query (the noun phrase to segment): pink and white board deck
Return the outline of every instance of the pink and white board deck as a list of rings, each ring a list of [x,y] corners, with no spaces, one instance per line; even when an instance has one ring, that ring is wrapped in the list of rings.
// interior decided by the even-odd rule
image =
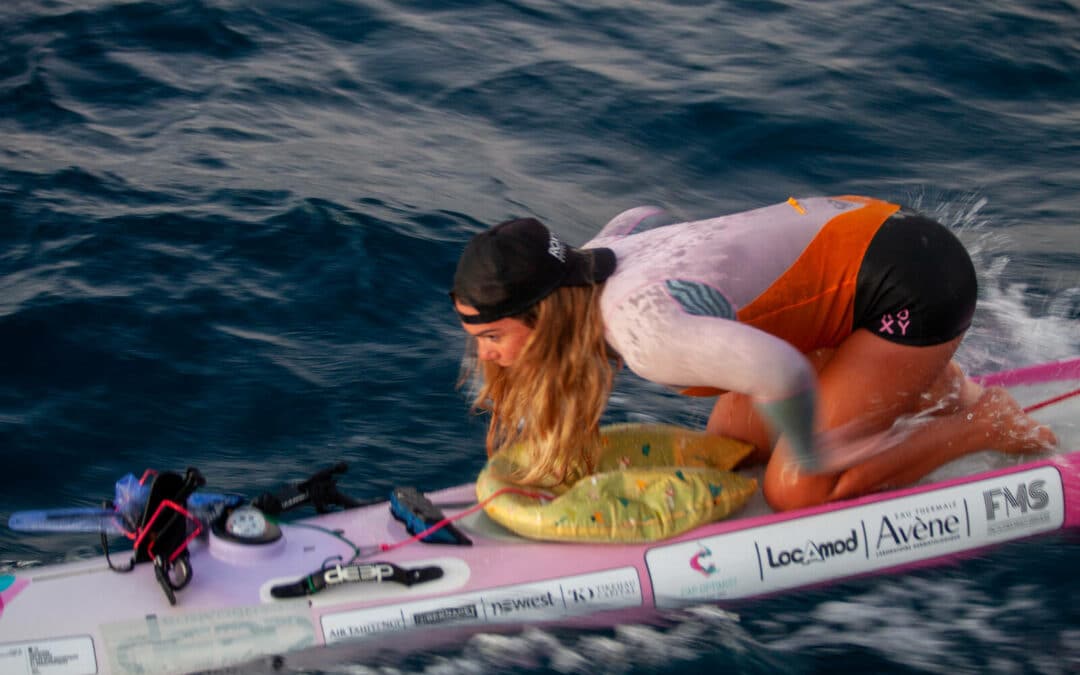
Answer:
[[[193,579],[170,607],[147,563],[124,575],[109,570],[103,558],[0,574],[0,673],[78,675],[209,670],[261,657],[374,638],[424,644],[425,633],[496,630],[532,623],[616,624],[690,604],[723,604],[861,576],[945,563],[991,545],[1079,527],[1080,511],[1080,396],[1041,409],[1034,415],[1054,427],[1062,442],[1062,453],[1008,464],[996,452],[974,457],[963,467],[945,467],[920,486],[794,512],[771,513],[759,497],[737,516],[663,542],[627,546],[531,542],[508,533],[479,512],[457,523],[475,542],[471,547],[413,544],[365,558],[406,567],[440,566],[442,578],[408,587],[391,584],[343,584],[304,598],[277,600],[270,596],[270,587],[311,574],[336,556],[346,562],[354,555],[351,547],[325,530],[334,530],[363,548],[409,538],[383,504],[329,514],[283,526],[284,538],[270,545],[246,546],[209,536],[192,544]],[[1026,406],[1080,387],[1080,359],[991,375],[984,382],[1008,387]],[[450,516],[476,498],[470,484],[428,494]]]

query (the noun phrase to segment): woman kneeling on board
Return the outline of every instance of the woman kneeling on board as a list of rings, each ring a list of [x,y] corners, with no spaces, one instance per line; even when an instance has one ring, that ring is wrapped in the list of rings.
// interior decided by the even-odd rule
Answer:
[[[483,383],[474,403],[492,414],[487,440],[489,455],[517,441],[531,445],[536,461],[520,482],[568,481],[588,472],[616,366],[623,363],[639,376],[691,395],[718,396],[706,431],[751,442],[758,461],[767,461],[763,489],[770,506],[783,511],[913,483],[942,464],[969,453],[990,448],[1012,453],[1046,450],[1058,442],[1051,431],[1030,419],[1003,389],[983,389],[965,377],[951,360],[973,317],[977,290],[973,264],[959,240],[943,225],[894,204],[857,196],[795,200],[725,217],[653,227],[665,218],[659,209],[644,206],[620,214],[581,250],[569,247],[535,218],[506,221],[472,238],[459,261],[451,295],[465,331],[474,339]],[[893,425],[918,414],[918,423]]]

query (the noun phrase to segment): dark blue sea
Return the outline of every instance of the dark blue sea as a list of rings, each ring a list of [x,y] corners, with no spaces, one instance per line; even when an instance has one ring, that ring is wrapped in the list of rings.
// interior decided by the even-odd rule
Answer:
[[[912,205],[952,226],[969,248],[979,269],[981,306],[957,359],[972,373],[1080,355],[1080,4],[1072,0],[996,0],[967,4],[926,0],[593,1],[343,0],[5,0],[0,12],[0,521],[16,510],[98,504],[124,473],[199,466],[213,488],[256,494],[340,459],[351,464],[341,486],[356,496],[380,496],[397,484],[432,489],[469,481],[482,466],[484,426],[457,385],[463,340],[446,295],[458,253],[470,235],[511,216],[535,215],[578,244],[624,208],[649,203],[687,219],[768,206],[793,195],[866,194]],[[326,673],[820,673],[1080,673],[1080,540],[1064,536],[1010,545],[961,564],[793,594],[722,613],[701,608],[664,625],[479,637],[453,649],[416,653],[398,662],[327,664]],[[623,373],[605,419],[704,424],[705,409]],[[1,565],[45,564],[98,554],[94,535],[29,535],[0,530]]]

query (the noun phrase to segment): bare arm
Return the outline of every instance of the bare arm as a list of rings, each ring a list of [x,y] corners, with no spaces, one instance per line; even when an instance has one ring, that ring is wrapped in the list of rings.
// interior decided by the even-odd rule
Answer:
[[[651,309],[634,324],[630,348],[622,352],[630,368],[642,377],[679,388],[696,386],[717,388],[749,395],[759,411],[772,427],[775,435],[782,435],[793,451],[793,456],[803,469],[812,470],[819,466],[815,452],[814,434],[817,400],[814,370],[809,361],[790,344],[772,335],[732,319],[691,315],[664,301],[660,295],[654,292],[637,299]]]

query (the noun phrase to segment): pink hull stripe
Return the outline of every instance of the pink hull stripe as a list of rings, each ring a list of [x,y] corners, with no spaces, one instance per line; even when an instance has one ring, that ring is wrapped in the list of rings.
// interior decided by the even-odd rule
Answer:
[[[1080,358],[1076,358],[1057,362],[1044,364],[982,376],[972,378],[978,383],[988,386],[1014,386],[1043,383],[1056,380],[1080,378]]]
[[[847,501],[837,502],[789,513],[776,513],[750,518],[734,519],[712,527],[710,534],[717,534],[728,531],[746,529],[849,508],[934,491],[983,479],[1015,473],[1019,467],[1008,467],[1001,469],[926,485],[891,491]],[[1068,360],[1023,368],[972,378],[987,386],[1017,386],[1080,378],[1080,357]],[[1024,470],[1044,466],[1054,466],[1061,473],[1065,490],[1066,514],[1064,528],[1080,526],[1080,450],[1023,465]],[[693,538],[692,534],[684,538]]]
[[[841,511],[854,507],[937,491],[986,479],[1013,474],[1021,470],[1025,471],[1045,466],[1053,467],[1061,474],[1065,492],[1065,529],[1080,525],[1080,451],[1060,455],[1041,461],[1036,461],[1019,466],[1006,468],[909,488],[895,490],[850,500],[831,503],[816,507],[747,518],[737,518],[709,527],[711,535],[737,530],[743,530],[835,511]],[[684,535],[679,539],[693,539],[701,534],[696,532]]]

